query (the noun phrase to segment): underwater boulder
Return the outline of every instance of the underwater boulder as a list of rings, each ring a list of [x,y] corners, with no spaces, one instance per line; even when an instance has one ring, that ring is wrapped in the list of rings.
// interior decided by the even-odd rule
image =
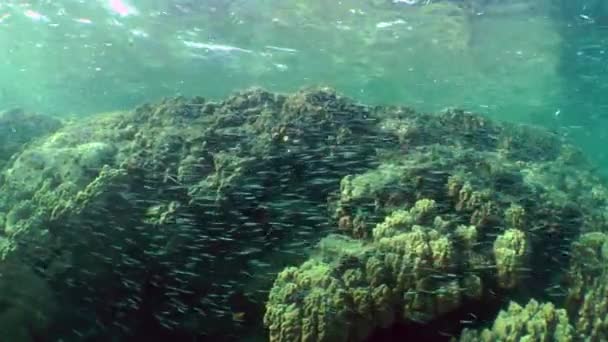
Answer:
[[[0,211],[4,217],[0,248],[4,259],[18,257],[31,261],[65,301],[63,320],[72,320],[82,327],[76,334],[91,337],[120,335],[129,338],[138,338],[152,331],[189,334],[193,336],[233,336],[254,326],[255,315],[262,310],[266,291],[272,283],[274,274],[288,263],[302,261],[304,251],[320,237],[330,230],[324,198],[337,189],[346,169],[362,170],[375,161],[374,125],[367,107],[353,103],[328,89],[301,91],[288,96],[257,90],[242,92],[221,102],[209,102],[201,98],[178,98],[139,107],[133,111],[110,113],[71,123],[46,138],[31,144],[14,158],[3,174],[0,185],[3,200]]]
[[[0,250],[3,262],[20,259],[61,301],[61,313],[49,322],[51,338],[120,339],[166,338],[238,340],[242,336],[265,336],[264,322],[273,341],[365,339],[379,330],[402,324],[419,324],[431,331],[439,320],[479,306],[488,310],[482,313],[491,318],[497,314],[496,301],[540,296],[564,275],[570,245],[579,235],[606,227],[606,191],[587,163],[551,133],[528,127],[499,123],[469,112],[454,110],[425,115],[403,107],[366,106],[343,97],[324,87],[278,95],[258,89],[245,91],[215,103],[199,97],[168,99],[129,111],[103,114],[75,122],[29,144],[8,163],[0,179]],[[458,322],[450,328],[457,334],[462,327]],[[541,156],[539,146],[548,152]]]
[[[27,112],[22,109],[17,108],[3,111],[0,111],[0,168],[4,166],[11,156],[21,150],[25,144],[35,139],[52,133],[62,127],[62,122],[58,119],[50,116]]]

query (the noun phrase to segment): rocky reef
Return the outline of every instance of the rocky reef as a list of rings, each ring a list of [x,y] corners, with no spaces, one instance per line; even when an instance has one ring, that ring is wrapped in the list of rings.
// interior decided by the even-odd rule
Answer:
[[[569,322],[568,316],[566,310],[562,309],[556,309],[552,303],[540,304],[533,299],[524,307],[512,302],[510,303],[506,311],[501,311],[490,329],[485,329],[480,332],[465,330],[462,335],[459,341],[548,341],[573,341],[573,329]]]
[[[342,179],[340,192],[335,195],[333,204],[335,223],[345,245],[356,243],[361,245],[354,256],[347,247],[342,254],[334,252],[329,259],[323,255],[323,240],[319,247],[322,253],[297,268],[290,268],[280,274],[270,295],[265,320],[272,341],[306,340],[319,341],[338,341],[365,340],[370,332],[397,322],[425,323],[431,327],[452,312],[463,313],[452,318],[453,325],[445,335],[456,334],[468,324],[482,324],[477,316],[489,316],[489,311],[478,308],[514,299],[525,300],[537,298],[564,306],[571,272],[567,270],[574,241],[581,236],[606,229],[606,189],[578,152],[551,133],[534,128],[498,124],[469,113],[450,111],[437,115],[420,115],[404,109],[385,109],[381,116],[380,129],[385,135],[382,140],[396,139],[397,145],[378,154],[379,166],[359,174],[352,173]],[[349,314],[330,315],[307,306],[310,287],[324,289],[326,299],[341,295],[339,301],[316,307],[335,313],[338,307]],[[479,335],[488,340],[544,340],[554,340],[550,329],[540,338],[531,327],[531,332],[511,335],[484,332]],[[565,320],[565,327],[559,331],[559,340],[572,340],[573,333],[564,310],[559,308],[560,323]],[[321,278],[302,282],[299,272],[304,272],[306,279],[311,277],[311,264],[327,270],[313,274]],[[530,303],[525,311],[553,311],[552,307]],[[495,325],[502,325],[510,313],[498,316]],[[557,314],[550,313],[535,319],[551,321]],[[338,326],[342,334],[337,338],[325,330],[334,331]],[[473,341],[476,335],[468,333],[462,339]],[[572,317],[584,317],[573,309]],[[598,288],[596,297],[602,297],[602,288]],[[513,305],[508,311],[522,311]]]
[[[607,190],[583,155],[557,135],[538,128],[498,123],[468,112],[449,110],[436,114],[421,114],[404,107],[365,106],[323,88],[282,95],[256,89],[239,93],[219,103],[199,98],[176,98],[66,124],[43,137],[19,146],[14,156],[6,159],[0,180],[0,267],[15,276],[0,279],[0,328],[16,341],[33,341],[44,335],[54,340],[135,340],[140,339],[242,341],[244,336],[274,341],[364,341],[388,329],[415,327],[440,340],[553,340],[573,340],[582,334],[600,340],[608,335],[604,323],[607,205]],[[26,280],[32,290],[18,286]]]
[[[6,162],[16,153],[22,150],[24,145],[33,140],[43,137],[52,133],[59,129],[63,124],[59,119],[44,115],[24,111],[23,109],[16,108],[11,110],[0,111],[0,167],[3,167]]]

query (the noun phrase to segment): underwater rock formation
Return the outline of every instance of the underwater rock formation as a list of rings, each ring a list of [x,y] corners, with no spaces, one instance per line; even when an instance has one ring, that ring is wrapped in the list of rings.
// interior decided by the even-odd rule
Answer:
[[[440,218],[422,214],[433,206],[431,201],[421,200],[409,211],[388,217],[373,230],[374,242],[365,244],[361,241],[338,235],[325,238],[319,244],[320,253],[298,268],[292,267],[280,273],[270,294],[264,323],[269,326],[271,341],[343,341],[362,340],[376,328],[385,328],[397,320],[427,321],[458,308],[466,297],[478,298],[482,294],[481,279],[475,275],[458,275],[457,270],[468,266],[471,261],[460,257],[468,252],[464,250],[457,251],[454,245],[456,241],[441,233],[443,226]],[[430,226],[423,226],[424,216],[429,216]]]
[[[525,268],[528,263],[526,259],[529,253],[528,243],[525,234],[521,230],[515,229],[507,229],[504,233],[497,237],[494,243],[494,253],[497,272],[497,280],[501,288],[513,288],[517,286],[520,280],[521,270]]]
[[[0,180],[0,265],[17,264],[43,283],[39,315],[49,319],[32,327],[34,335],[42,332],[54,339],[144,339],[191,340],[197,338],[232,341],[245,336],[264,336],[263,323],[272,341],[322,341],[363,340],[377,329],[413,322],[432,329],[437,320],[475,305],[524,297],[546,303],[545,294],[557,284],[576,284],[562,271],[569,268],[572,241],[606,228],[607,191],[580,153],[551,133],[535,128],[495,123],[479,115],[453,110],[426,116],[402,107],[374,107],[356,103],[326,89],[311,89],[284,96],[259,90],[244,91],[220,102],[178,98],[68,124],[44,138],[30,142],[4,166]],[[573,293],[567,312],[578,312],[583,298]],[[9,301],[0,315],[15,306]]]
[[[56,312],[57,305],[49,284],[27,265],[11,261],[2,261],[0,265],[0,331],[2,331],[2,339],[8,341],[34,341],[43,336],[51,324],[53,318],[52,314]]]
[[[382,312],[394,313],[391,322],[431,323],[452,311],[466,310],[468,302],[498,296],[504,301],[512,297],[540,298],[545,300],[564,299],[564,292],[557,296],[551,290],[568,277],[564,269],[568,265],[570,245],[579,234],[606,228],[606,203],[605,188],[597,177],[592,175],[579,153],[550,133],[535,128],[497,124],[469,113],[450,111],[438,116],[425,116],[403,109],[389,109],[384,112],[380,126],[385,134],[399,142],[398,147],[379,152],[379,167],[359,174],[352,173],[342,179],[340,192],[336,194],[334,203],[337,232],[361,242],[361,253],[378,253],[386,258],[397,251],[427,255],[413,258],[424,260],[421,268],[399,264],[400,260],[412,260],[402,255],[391,256],[398,264],[382,261],[376,263],[385,266],[381,274],[389,274],[383,280],[391,295],[384,298]],[[284,341],[284,331],[300,331],[304,340],[325,341],[332,334],[309,322],[322,322],[329,330],[333,323],[341,326],[342,340],[364,340],[367,335],[360,333],[384,327],[386,322],[361,322],[357,315],[324,316],[322,320],[315,319],[314,312],[302,310],[292,298],[271,295],[267,307],[266,323],[272,341]],[[340,288],[346,303],[355,303],[352,291],[340,277],[343,271],[334,271],[334,288]],[[359,256],[348,271],[359,273],[365,279],[367,272],[361,270],[367,259]],[[294,283],[280,281],[280,276],[270,294],[277,294]],[[400,282],[400,273],[411,274],[413,282]],[[364,317],[376,317],[373,304],[367,314],[358,313]],[[452,286],[426,287],[442,282],[454,282]],[[425,297],[423,301],[414,300],[409,306],[407,297]],[[434,260],[444,260],[442,268]],[[466,301],[461,298],[464,293],[470,294]],[[398,240],[400,247],[389,248]],[[367,278],[360,286],[369,287]],[[421,250],[417,241],[425,241]],[[351,313],[358,310],[347,305]],[[286,323],[282,315],[291,318]]]
[[[27,112],[21,109],[13,109],[0,112],[0,169],[5,164],[12,155],[20,151],[25,144],[33,140],[52,133],[59,129],[62,125],[61,121],[53,117]]]
[[[256,90],[238,94],[220,103],[207,102],[201,98],[168,100],[156,105],[145,105],[130,112],[114,113],[70,124],[47,138],[31,144],[4,169],[0,185],[0,251],[4,260],[21,260],[50,282],[64,306],[63,324],[82,327],[66,333],[92,338],[115,336],[134,338],[177,331],[185,335],[228,338],[257,323],[266,295],[275,275],[284,265],[304,260],[303,250],[331,231],[324,199],[337,188],[345,170],[362,170],[374,163],[376,129],[369,108],[355,104],[329,91],[303,92],[287,96]]]
[[[574,319],[573,323],[578,337],[582,340],[589,341],[602,341],[608,339],[608,235],[603,232],[591,232],[580,236],[572,245],[570,266],[567,278],[568,289],[567,298],[567,308]]]
[[[489,342],[516,341],[534,341],[543,342],[558,341],[563,342],[574,341],[573,328],[569,321],[567,313],[564,309],[558,309],[551,303],[540,304],[532,298],[524,308],[515,302],[510,303],[507,310],[501,311],[490,329],[485,329],[481,331],[465,330],[460,338],[460,342],[475,341]]]

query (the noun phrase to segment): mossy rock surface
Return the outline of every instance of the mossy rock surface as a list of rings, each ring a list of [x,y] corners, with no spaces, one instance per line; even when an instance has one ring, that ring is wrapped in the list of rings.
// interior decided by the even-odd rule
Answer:
[[[287,94],[276,94],[257,89],[242,92],[217,103],[200,98],[177,98],[67,124],[53,132],[29,142],[4,166],[0,180],[0,249],[3,261],[27,265],[62,303],[61,314],[43,327],[61,338],[73,338],[71,326],[84,327],[77,332],[90,339],[114,337],[137,339],[153,331],[157,336],[236,339],[245,335],[263,335],[262,317],[266,308],[266,325],[273,328],[274,341],[305,337],[310,340],[364,339],[376,329],[404,322],[432,323],[439,317],[461,309],[471,300],[484,302],[489,293],[533,297],[560,281],[570,262],[569,245],[582,234],[602,231],[606,225],[606,188],[580,153],[551,133],[536,128],[498,123],[476,114],[455,110],[423,115],[405,107],[369,106],[355,102],[323,87]],[[328,302],[321,289],[309,290],[314,281],[321,281],[336,299]],[[295,291],[291,296],[275,295],[268,301],[268,293],[281,293],[283,284]],[[271,284],[284,267],[291,273]],[[143,322],[154,322],[151,329],[142,329]],[[315,249],[319,239],[334,234]]]

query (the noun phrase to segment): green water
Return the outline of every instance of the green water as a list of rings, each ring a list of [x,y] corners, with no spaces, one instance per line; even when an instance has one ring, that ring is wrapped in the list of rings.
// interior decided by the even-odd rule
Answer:
[[[23,1],[0,1],[0,111],[17,108],[73,122],[105,113],[132,109],[144,103],[155,103],[166,97],[197,96],[219,101],[241,90],[257,87],[273,92],[290,93],[309,87],[326,86],[355,101],[369,105],[402,105],[424,113],[456,108],[481,114],[498,122],[533,124],[553,132],[557,140],[572,143],[589,157],[592,167],[608,175],[608,99],[606,95],[608,88],[608,6],[598,0],[455,0],[433,1],[349,0],[336,1],[264,0],[97,0]],[[47,336],[62,336],[71,341],[88,340],[79,333],[70,335],[58,328]],[[283,256],[282,266],[298,264],[303,260]],[[65,154],[57,153],[53,164],[69,163]],[[79,135],[88,136],[96,127],[87,127]],[[252,336],[260,332],[259,325],[246,332]],[[14,154],[20,147],[9,146],[5,153]],[[1,140],[11,143],[10,129]],[[1,211],[13,212],[12,205],[5,204]],[[44,148],[52,149],[61,137]],[[165,209],[164,203],[150,211]],[[76,138],[65,138],[71,145]],[[71,312],[64,320],[74,319]]]
[[[280,91],[291,91],[304,86],[322,84],[334,87],[343,93],[366,102],[407,104],[424,111],[456,106],[483,112],[503,119],[547,121],[560,106],[568,82],[560,72],[565,37],[549,6],[518,4],[497,5],[491,8],[466,9],[449,2],[417,7],[381,1],[346,1],[338,2],[218,1],[148,1],[137,5],[137,13],[122,17],[104,9],[103,1],[79,2],[34,2],[29,6],[19,2],[3,5],[2,13],[11,15],[2,21],[3,61],[2,101],[8,106],[22,106],[59,115],[83,115],[101,111],[125,108],[170,94],[203,94],[210,97],[223,97],[238,89],[254,86]],[[37,21],[20,14],[29,7],[46,17]],[[90,20],[90,24],[75,21],[82,18]],[[203,44],[217,44],[207,49]]]
[[[0,91],[2,107],[21,107],[61,116],[74,116],[125,108],[172,94],[197,95],[220,98],[240,89],[256,86],[278,91],[290,91],[311,85],[329,85],[350,96],[368,103],[405,104],[421,110],[435,110],[447,107],[461,107],[505,120],[538,123],[565,129],[587,146],[606,138],[599,132],[590,132],[602,126],[602,97],[603,28],[601,6],[577,1],[560,5],[553,1],[496,1],[489,4],[478,1],[463,9],[458,1],[419,7],[379,0],[326,2],[272,1],[146,1],[136,6],[132,15],[123,16],[112,12],[103,0],[89,2],[71,1],[5,2],[1,8],[0,38],[3,42]],[[27,8],[46,16],[36,21],[22,14]],[[202,44],[215,44],[210,49]]]

